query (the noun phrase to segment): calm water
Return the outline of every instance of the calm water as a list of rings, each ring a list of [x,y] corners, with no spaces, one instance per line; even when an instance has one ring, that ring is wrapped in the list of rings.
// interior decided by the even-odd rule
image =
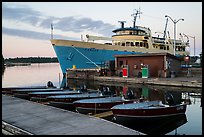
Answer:
[[[119,123],[131,128],[148,134],[152,134],[157,133],[155,134],[178,135],[202,135],[202,117],[201,96],[189,96],[192,92],[201,93],[201,89],[189,88],[181,88],[154,86],[134,85],[130,85],[111,83],[103,83],[91,81],[84,81],[68,80],[70,87],[78,88],[81,84],[86,84],[88,88],[94,89],[98,89],[101,85],[105,85],[109,87],[114,93],[120,95],[121,93],[125,95],[131,89],[134,93],[134,97],[139,97],[143,96],[149,100],[156,100],[158,99],[164,101],[164,94],[167,92],[171,92],[174,96],[178,103],[182,99],[186,99],[190,101],[190,103],[187,107],[186,114],[178,117],[174,117],[167,119],[159,120],[155,122],[139,121],[134,123],[130,123],[127,125],[123,123]],[[33,64],[30,66],[18,66],[10,67],[6,68],[2,76],[2,87],[29,86],[40,85],[46,85],[48,81],[52,81],[55,86],[59,87],[62,80],[62,75],[60,67],[58,63],[50,63],[48,64]]]

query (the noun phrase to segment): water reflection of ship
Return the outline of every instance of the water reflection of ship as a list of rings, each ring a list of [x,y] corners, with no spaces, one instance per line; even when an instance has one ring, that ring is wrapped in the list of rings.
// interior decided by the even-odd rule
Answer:
[[[67,87],[65,88],[69,87],[73,89],[76,89],[83,85],[87,86],[87,88],[96,89],[97,89],[98,86],[96,84],[95,85],[93,80],[86,80],[72,79],[67,79],[65,75],[62,79],[62,81],[60,87],[62,88]]]
[[[187,119],[186,114],[181,114],[183,115],[178,115],[165,118],[152,119],[144,120],[145,119],[140,120],[140,119],[130,122],[126,122],[124,121],[117,124],[119,124],[123,125],[127,127],[143,133],[149,135],[164,135],[171,132],[175,130],[175,135],[178,135],[178,128],[187,123]]]
[[[130,91],[133,92],[134,98],[140,98],[146,100],[152,101],[157,100],[161,100],[163,104],[167,104],[168,103],[167,96],[167,95],[172,97],[174,104],[179,104],[183,101],[182,98],[182,93],[177,91],[164,91],[156,89],[152,89],[144,85],[135,88],[129,87],[125,85],[126,86],[123,86],[121,90],[122,92],[125,97],[125,98],[129,98],[127,96]]]

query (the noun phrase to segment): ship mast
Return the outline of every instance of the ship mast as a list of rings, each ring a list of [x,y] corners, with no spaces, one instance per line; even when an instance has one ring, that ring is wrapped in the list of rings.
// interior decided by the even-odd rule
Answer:
[[[142,12],[140,12],[140,7],[139,10],[134,10],[137,11],[130,16],[133,16],[134,17],[133,26],[134,29],[136,25],[136,19],[139,14],[139,18],[140,18],[140,14],[142,14]]]
[[[53,39],[53,24],[51,22],[51,39]]]
[[[168,18],[167,18],[165,27],[163,39],[164,38],[165,40],[166,36],[166,32],[167,28]]]

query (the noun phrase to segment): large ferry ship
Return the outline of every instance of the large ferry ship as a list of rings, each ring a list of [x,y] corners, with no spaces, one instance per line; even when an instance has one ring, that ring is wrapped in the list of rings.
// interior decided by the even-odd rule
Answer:
[[[66,73],[66,69],[73,68],[73,66],[79,69],[87,69],[100,68],[102,64],[108,61],[115,59],[113,55],[124,54],[131,54],[152,53],[156,53],[167,52],[174,55],[178,56],[189,55],[189,51],[185,49],[189,48],[189,42],[182,39],[177,39],[175,42],[175,49],[173,48],[174,44],[174,39],[170,39],[170,34],[167,38],[168,31],[166,31],[168,19],[167,18],[165,29],[162,37],[157,36],[157,37],[152,36],[151,30],[148,28],[140,26],[136,26],[136,19],[141,12],[138,10],[132,14],[134,18],[132,27],[125,27],[124,25],[125,21],[118,21],[121,23],[121,27],[112,31],[114,33],[111,38],[109,38],[86,35],[87,41],[82,40],[80,41],[69,40],[55,39],[50,39],[61,67],[62,73]],[[108,40],[112,41],[108,43],[101,43],[95,42],[98,40]]]

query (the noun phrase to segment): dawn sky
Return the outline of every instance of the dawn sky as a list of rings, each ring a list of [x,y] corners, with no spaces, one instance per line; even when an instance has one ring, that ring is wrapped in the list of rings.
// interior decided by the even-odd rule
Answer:
[[[2,2],[2,51],[4,58],[37,56],[44,57],[56,57],[56,55],[50,41],[51,35],[51,23],[53,23],[54,29],[54,38],[76,40],[80,40],[82,34],[85,38],[86,34],[109,37],[113,34],[111,31],[121,26],[117,21],[126,21],[125,26],[128,27],[132,26],[133,22],[133,17],[130,15],[134,13],[134,9],[141,9],[142,14],[137,18],[136,25],[143,26],[150,28],[153,36],[159,35],[162,36],[162,33],[154,33],[157,32],[163,32],[165,27],[166,20],[165,15],[177,20],[183,17],[184,21],[179,21],[176,25],[176,32],[177,38],[180,38],[180,33],[195,37],[196,39],[195,43],[196,51],[196,55],[199,55],[202,51],[202,2]],[[170,33],[172,39],[174,35],[173,30],[173,23],[170,19],[167,25],[167,29]],[[194,52],[193,50],[194,42],[193,38],[189,38],[190,42],[190,53],[192,56]],[[186,41],[186,37],[182,38]]]

